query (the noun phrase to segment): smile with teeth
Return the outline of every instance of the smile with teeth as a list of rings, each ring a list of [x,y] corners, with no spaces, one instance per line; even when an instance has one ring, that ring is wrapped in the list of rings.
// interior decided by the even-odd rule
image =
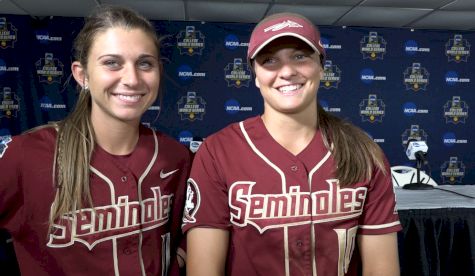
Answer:
[[[295,85],[291,85],[283,86],[278,88],[279,91],[285,94],[286,93],[290,93],[301,88],[303,86],[300,84],[293,84]]]
[[[120,94],[118,95],[119,99],[120,99],[124,101],[131,102],[138,102],[142,96],[143,95],[126,95]]]

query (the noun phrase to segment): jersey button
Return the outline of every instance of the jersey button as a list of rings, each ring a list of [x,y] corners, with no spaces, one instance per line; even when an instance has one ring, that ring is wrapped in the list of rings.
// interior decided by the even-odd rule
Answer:
[[[127,248],[123,250],[123,253],[127,255],[130,255],[131,254],[131,250],[128,248]]]
[[[294,165],[295,166],[291,166],[291,170],[294,171],[294,172],[298,170],[298,166]]]
[[[127,181],[127,177],[126,176],[122,176],[121,179],[122,182],[126,182]]]
[[[296,244],[297,244],[298,247],[302,247],[303,246],[303,242],[301,240],[297,240]]]

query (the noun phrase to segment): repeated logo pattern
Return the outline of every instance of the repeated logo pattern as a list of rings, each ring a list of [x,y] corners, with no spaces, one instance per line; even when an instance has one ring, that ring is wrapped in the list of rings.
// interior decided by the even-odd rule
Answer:
[[[475,61],[471,56],[475,32],[410,30],[402,29],[352,27],[342,28],[321,26],[321,42],[327,54],[323,66],[323,76],[320,84],[315,84],[318,101],[323,109],[331,114],[351,121],[368,133],[383,149],[391,164],[408,164],[404,151],[408,139],[426,140],[430,150],[428,156],[433,176],[439,184],[475,184],[475,174],[469,169],[475,166],[473,158],[468,157],[475,154],[473,124],[470,109],[475,103],[475,87],[472,80]],[[163,131],[188,146],[195,140],[201,140],[229,124],[263,112],[263,101],[259,90],[255,85],[252,61],[247,61],[247,47],[253,24],[241,23],[166,21],[153,21],[161,40],[161,59],[164,63],[160,91],[163,97],[155,102],[144,117],[144,124]],[[73,107],[77,98],[76,83],[71,79],[70,64],[72,57],[71,44],[83,21],[72,18],[46,18],[41,26],[31,26],[28,16],[1,15],[0,20],[0,136],[15,135],[35,126],[64,118]],[[289,21],[273,28],[289,27],[300,28]]]

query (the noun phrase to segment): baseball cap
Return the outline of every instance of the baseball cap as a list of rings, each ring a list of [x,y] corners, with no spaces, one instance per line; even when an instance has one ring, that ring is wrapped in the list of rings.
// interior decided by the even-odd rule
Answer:
[[[320,33],[315,25],[307,19],[299,14],[289,13],[278,13],[265,18],[264,20],[257,24],[252,33],[249,44],[247,56],[249,61],[255,58],[260,51],[267,45],[275,39],[286,36],[293,36],[305,42],[314,50],[319,53],[322,64],[323,64],[325,56],[325,51],[320,40]]]

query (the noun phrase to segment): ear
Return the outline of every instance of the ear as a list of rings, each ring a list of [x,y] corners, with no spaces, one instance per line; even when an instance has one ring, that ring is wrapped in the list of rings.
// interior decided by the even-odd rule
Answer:
[[[256,76],[255,79],[255,84],[257,88],[260,88],[260,84]]]
[[[322,67],[320,66],[319,74],[320,80],[322,80],[324,76],[324,71]]]
[[[86,71],[85,69],[79,61],[74,61],[71,65],[71,71],[73,75],[74,78],[79,85],[84,88],[86,85],[87,87],[87,80]]]

